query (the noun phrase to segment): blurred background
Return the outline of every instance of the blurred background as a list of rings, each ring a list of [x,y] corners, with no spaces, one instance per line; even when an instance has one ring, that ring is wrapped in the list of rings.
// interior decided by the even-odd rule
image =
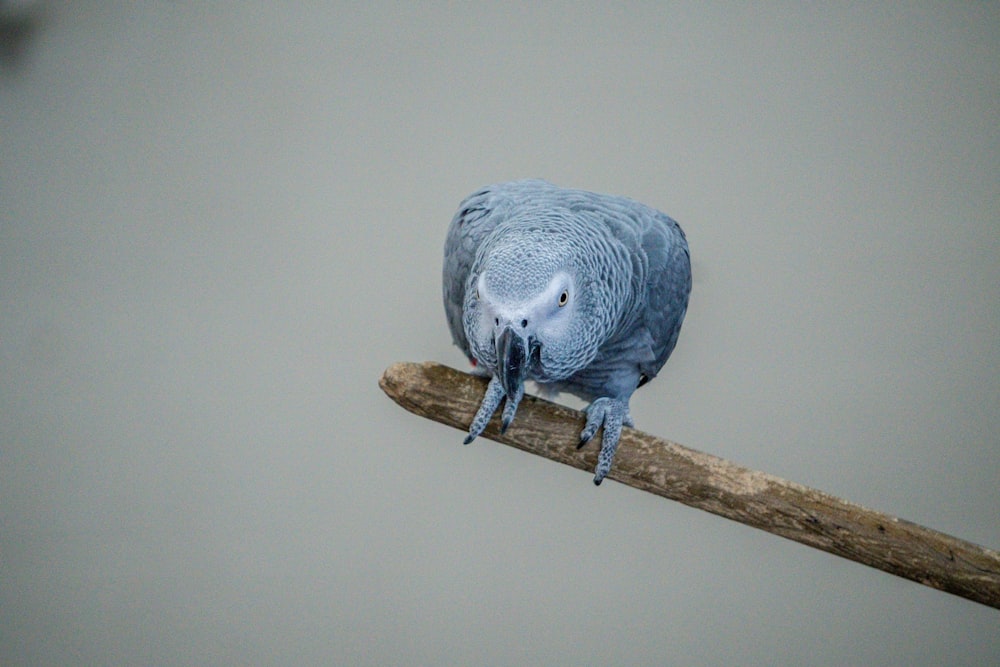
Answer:
[[[4,2],[0,15],[0,663],[5,665],[618,664],[982,665],[1000,660],[1000,614],[996,611],[612,482],[595,489],[590,475],[481,439],[463,448],[461,432],[411,416],[378,391],[380,373],[394,361],[435,360],[466,369],[447,331],[439,290],[444,232],[461,198],[483,184],[527,176],[638,199],[679,219],[690,241],[696,280],[679,346],[658,379],[634,395],[632,413],[641,429],[993,548],[1000,547],[1000,9],[998,3],[558,3],[507,4],[71,2]]]

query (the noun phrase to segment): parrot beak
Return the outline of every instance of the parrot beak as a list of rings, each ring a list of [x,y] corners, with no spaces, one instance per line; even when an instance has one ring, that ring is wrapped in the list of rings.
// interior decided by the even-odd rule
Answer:
[[[527,374],[528,366],[527,344],[525,340],[510,327],[505,327],[496,340],[496,346],[499,380],[509,400],[514,400],[522,386]]]

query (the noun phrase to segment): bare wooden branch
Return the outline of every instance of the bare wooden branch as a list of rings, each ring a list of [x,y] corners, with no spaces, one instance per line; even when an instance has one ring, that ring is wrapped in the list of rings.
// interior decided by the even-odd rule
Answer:
[[[731,462],[625,427],[610,478],[620,482],[938,589],[1000,609],[1000,556],[998,552],[762,472],[744,468]],[[432,362],[395,364],[386,370],[379,385],[394,401],[414,413],[465,431],[483,398],[485,380]],[[599,441],[579,450],[576,446],[584,421],[584,413],[531,396],[524,397],[515,420],[505,435],[499,435],[499,419],[496,415],[482,436],[592,473],[596,463]]]

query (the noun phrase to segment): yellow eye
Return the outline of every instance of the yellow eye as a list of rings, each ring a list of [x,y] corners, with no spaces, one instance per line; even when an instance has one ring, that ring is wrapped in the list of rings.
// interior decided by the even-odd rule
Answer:
[[[563,290],[559,297],[558,304],[560,308],[566,305],[568,301],[568,291]]]

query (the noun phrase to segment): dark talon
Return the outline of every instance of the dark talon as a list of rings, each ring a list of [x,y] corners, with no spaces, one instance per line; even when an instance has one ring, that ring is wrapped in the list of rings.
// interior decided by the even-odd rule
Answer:
[[[512,421],[512,419],[502,419],[501,423],[500,432],[501,435],[505,433]]]
[[[470,434],[468,435],[467,435],[463,442],[464,445],[467,445],[471,443],[475,438],[475,436],[471,434]]]
[[[589,441],[589,439],[581,438],[581,439],[577,445],[577,447],[576,447],[578,450],[584,447]]]
[[[603,480],[604,479],[598,479],[596,476],[594,480],[594,485],[596,486],[600,486]]]

